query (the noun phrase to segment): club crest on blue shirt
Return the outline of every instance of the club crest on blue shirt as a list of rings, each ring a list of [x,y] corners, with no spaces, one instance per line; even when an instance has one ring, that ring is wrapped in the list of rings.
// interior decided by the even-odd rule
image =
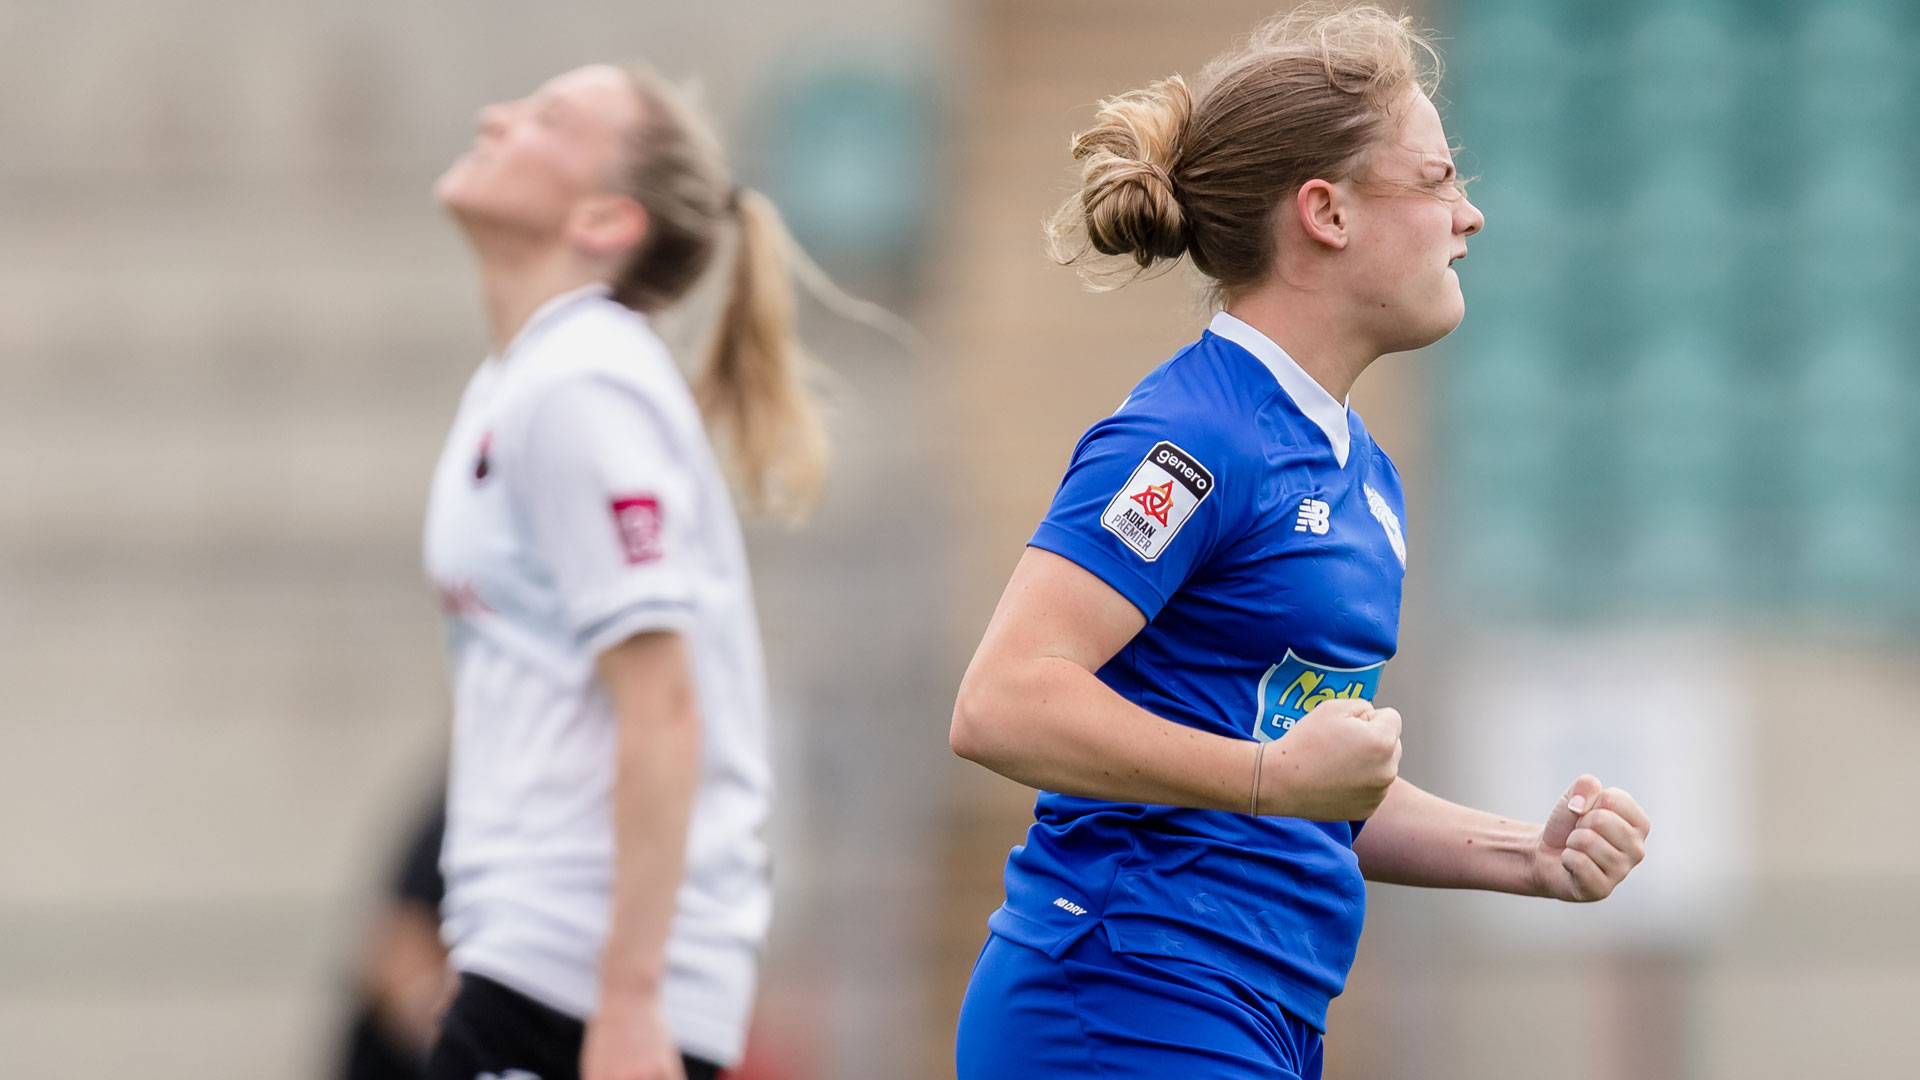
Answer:
[[[1168,440],[1156,444],[1111,501],[1101,519],[1101,524],[1147,562],[1156,560],[1198,506],[1210,496],[1215,486],[1213,475],[1186,452]]]
[[[1401,522],[1389,503],[1371,485],[1363,484],[1363,490],[1370,512],[1379,522],[1385,531],[1391,546],[1404,569],[1406,565],[1407,553]]]
[[[1270,667],[1260,681],[1257,692],[1259,710],[1254,729],[1255,736],[1262,742],[1279,739],[1316,706],[1336,698],[1373,700],[1384,661],[1365,668],[1349,669],[1314,664],[1301,659],[1289,649],[1281,662]]]

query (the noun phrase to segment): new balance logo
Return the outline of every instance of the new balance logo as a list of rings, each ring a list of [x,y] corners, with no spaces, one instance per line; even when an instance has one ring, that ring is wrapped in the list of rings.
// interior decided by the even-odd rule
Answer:
[[[1295,529],[1296,532],[1310,532],[1316,535],[1324,535],[1330,531],[1330,507],[1328,503],[1313,499],[1306,499],[1301,503]]]
[[[1068,900],[1064,897],[1058,897],[1053,902],[1053,906],[1058,907],[1076,916],[1080,916],[1086,914],[1087,909]]]

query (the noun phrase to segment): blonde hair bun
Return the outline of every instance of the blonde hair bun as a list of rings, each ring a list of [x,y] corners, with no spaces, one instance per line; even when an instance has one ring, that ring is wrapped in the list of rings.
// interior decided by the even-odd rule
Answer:
[[[1192,113],[1193,99],[1184,79],[1177,75],[1099,103],[1094,126],[1074,137],[1071,151],[1082,164],[1079,213],[1088,243],[1103,255],[1130,257],[1142,269],[1160,260],[1176,260],[1185,254],[1190,240],[1190,230],[1172,176],[1181,136]]]

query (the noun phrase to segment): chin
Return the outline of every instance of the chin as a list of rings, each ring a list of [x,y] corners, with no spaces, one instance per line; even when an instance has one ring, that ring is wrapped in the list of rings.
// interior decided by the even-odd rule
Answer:
[[[483,191],[476,191],[471,183],[464,183],[450,175],[434,186],[433,195],[442,210],[464,227],[470,228],[501,224],[504,217],[499,208],[491,204]]]
[[[1391,337],[1382,353],[1393,353],[1413,351],[1432,345],[1450,334],[1461,323],[1464,313],[1464,306],[1456,303],[1444,312],[1435,312],[1432,316],[1402,327],[1399,332]]]
[[[434,181],[431,190],[433,199],[444,208],[457,213],[462,201],[461,163],[457,162]]]
[[[457,214],[470,213],[478,209],[483,201],[480,196],[485,185],[483,176],[475,176],[477,170],[473,152],[468,152],[455,159],[433,184],[432,191],[434,199],[446,209]]]
[[[1456,287],[1447,301],[1436,310],[1433,318],[1425,329],[1424,338],[1420,345],[1413,347],[1424,347],[1435,343],[1454,331],[1463,320],[1465,312],[1464,298]]]

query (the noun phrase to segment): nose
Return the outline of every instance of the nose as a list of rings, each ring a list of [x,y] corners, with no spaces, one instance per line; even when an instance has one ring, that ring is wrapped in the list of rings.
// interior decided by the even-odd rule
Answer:
[[[503,104],[493,104],[482,107],[476,115],[476,122],[481,133],[489,135],[497,134],[505,128],[507,122],[508,106]]]
[[[1483,229],[1485,221],[1483,214],[1471,201],[1463,197],[1457,210],[1455,223],[1456,229],[1463,237],[1475,235]]]

